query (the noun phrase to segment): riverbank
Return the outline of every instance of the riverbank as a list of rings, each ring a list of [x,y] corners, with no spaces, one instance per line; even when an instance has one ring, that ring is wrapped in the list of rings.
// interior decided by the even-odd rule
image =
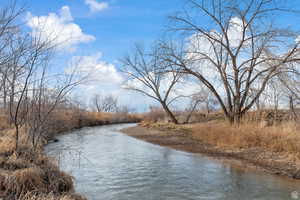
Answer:
[[[47,122],[47,128],[42,134],[37,146],[32,145],[32,137],[29,133],[26,124],[20,129],[19,146],[17,153],[15,150],[15,133],[14,128],[7,123],[2,123],[2,129],[0,132],[0,199],[7,200],[85,200],[86,198],[76,193],[74,186],[74,178],[60,169],[56,159],[45,155],[43,150],[45,145],[50,141],[55,141],[55,137],[62,134],[67,133],[72,130],[90,126],[95,126],[120,123],[135,122],[139,121],[138,116],[128,114],[124,115],[107,113],[78,112],[66,111],[64,112],[60,111],[53,114]],[[7,119],[4,115],[3,119]]]
[[[238,165],[259,169],[271,173],[296,179],[300,179],[300,175],[299,171],[300,167],[299,156],[289,152],[285,152],[284,150],[273,151],[269,151],[259,146],[258,144],[254,145],[243,146],[234,145],[232,141],[224,134],[219,136],[217,140],[215,136],[217,131],[220,131],[222,126],[216,122],[186,125],[154,124],[144,124],[134,127],[122,130],[127,135],[155,144],[172,148],[183,151],[204,154],[209,156],[227,161],[240,161]],[[240,138],[237,136],[230,136],[235,140]],[[227,128],[223,128],[223,133]],[[269,140],[274,139],[269,136]],[[240,129],[234,129],[238,131]],[[225,145],[227,141],[228,145]]]

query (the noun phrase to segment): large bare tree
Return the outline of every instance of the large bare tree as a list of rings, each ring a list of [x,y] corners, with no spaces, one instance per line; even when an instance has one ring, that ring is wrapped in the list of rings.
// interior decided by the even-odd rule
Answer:
[[[159,102],[166,113],[170,118],[173,123],[177,124],[178,122],[175,116],[170,107],[171,103],[175,101],[179,96],[175,94],[174,90],[176,85],[179,81],[182,75],[178,71],[174,70],[167,72],[165,70],[166,65],[170,64],[163,61],[159,58],[159,48],[153,48],[150,52],[146,52],[142,47],[137,45],[132,55],[124,57],[121,61],[123,65],[123,70],[128,78],[124,88],[138,92]]]
[[[162,44],[165,49],[164,60],[170,62],[173,66],[177,65],[178,71],[195,77],[211,91],[217,99],[228,120],[233,123],[239,123],[243,115],[252,107],[262,94],[271,79],[281,73],[288,71],[291,64],[299,62],[299,36],[296,31],[283,24],[278,23],[283,21],[277,18],[290,14],[291,9],[286,7],[286,1],[264,0],[232,0],[228,1],[220,0],[188,0],[187,9],[175,16],[171,17],[172,22],[171,26],[171,30],[177,32],[182,33],[187,44],[183,47],[179,47],[178,43],[171,42]],[[250,91],[256,90],[255,95]]]

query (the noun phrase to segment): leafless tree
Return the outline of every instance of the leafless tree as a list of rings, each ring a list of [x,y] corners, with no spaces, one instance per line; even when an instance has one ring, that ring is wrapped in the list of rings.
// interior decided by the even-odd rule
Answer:
[[[202,87],[200,92],[193,94],[188,98],[190,98],[190,102],[186,110],[188,114],[187,113],[186,123],[188,123],[193,114],[196,110],[202,110],[206,112],[208,116],[208,114],[213,110],[216,109],[217,105],[217,102],[214,96],[213,95],[207,88],[203,87]]]
[[[300,101],[300,87],[299,89],[300,83],[300,74],[298,70],[297,71],[298,66],[293,66],[294,71],[291,73],[286,73],[280,74],[278,78],[281,85],[280,86],[280,87],[282,91],[283,97],[287,102],[290,114],[290,119],[296,120],[298,117],[298,115],[296,111],[296,106],[299,105]]]
[[[36,148],[40,140],[48,130],[47,124],[49,120],[49,117],[56,107],[71,90],[81,82],[85,78],[76,76],[75,73],[61,74],[60,75],[48,74],[48,62],[52,55],[55,46],[52,41],[43,39],[39,34],[33,35],[24,31],[22,26],[16,23],[18,17],[23,13],[24,9],[16,9],[16,5],[13,1],[9,6],[0,10],[0,91],[4,109],[8,111],[11,124],[15,129],[15,151],[19,152],[19,143],[20,129],[24,127],[24,132],[31,137],[33,147]]]
[[[97,112],[117,112],[118,102],[117,98],[111,95],[105,96],[101,96],[97,94],[92,98],[92,106],[94,106],[96,108]]]
[[[178,67],[178,71],[194,76],[212,92],[218,101],[228,120],[232,123],[238,123],[242,117],[255,103],[264,91],[270,80],[279,74],[290,70],[288,65],[299,62],[299,40],[297,32],[286,26],[276,24],[278,17],[291,13],[291,9],[287,8],[288,4],[284,1],[266,0],[233,0],[229,1],[217,0],[188,0],[188,6],[186,10],[171,18],[172,22],[171,26],[171,30],[177,33],[184,33],[184,40],[188,40],[188,44],[180,49],[178,44],[171,44],[166,42],[162,45],[165,49],[165,60]],[[251,95],[251,89],[255,89],[256,93]]]
[[[34,75],[38,70],[41,64],[48,58],[49,54],[49,48],[48,44],[41,43],[33,38],[29,35],[25,34],[24,36],[20,35],[18,39],[17,44],[12,44],[14,47],[15,54],[13,54],[13,58],[10,66],[15,66],[22,71],[21,75],[17,77],[15,72],[11,75],[14,77],[11,86],[10,103],[9,108],[11,121],[12,121],[15,127],[16,143],[15,148],[17,152],[18,148],[19,136],[19,131],[20,127],[24,124],[26,120],[26,116],[28,112],[28,100],[30,97],[30,85],[34,80]],[[15,41],[12,42],[15,43]]]
[[[40,140],[50,134],[51,135],[50,131],[52,130],[50,126],[52,126],[51,121],[52,114],[58,109],[60,105],[64,105],[67,101],[67,97],[73,89],[77,86],[82,83],[83,79],[79,79],[75,78],[73,74],[59,74],[55,75],[55,79],[53,81],[53,76],[48,75],[47,68],[47,64],[42,70],[42,71],[35,74],[33,84],[31,84],[29,89],[30,95],[27,100],[26,105],[27,107],[26,124],[28,127],[28,134],[30,137],[33,147],[37,148],[40,143]]]
[[[276,76],[275,78],[271,79],[263,95],[264,98],[265,96],[268,101],[271,109],[272,108],[274,111],[274,118],[276,122],[278,119],[278,114],[280,104],[284,99],[286,91],[285,92],[286,88],[284,86]]]
[[[20,33],[19,27],[16,23],[16,19],[24,12],[24,8],[18,8],[16,2],[17,1],[12,1],[5,6],[0,9],[0,94],[4,110],[7,108],[8,94],[8,88],[16,79],[16,78],[20,73],[18,66],[11,66],[12,60],[15,56],[13,55],[23,52],[20,50],[19,52],[15,51],[14,45],[19,38],[15,36]]]
[[[146,52],[142,47],[137,45],[134,50],[133,55],[124,57],[121,61],[123,65],[123,72],[128,76],[128,80],[125,86],[126,89],[132,90],[140,93],[155,100],[160,103],[166,113],[170,118],[173,123],[177,124],[178,121],[173,113],[170,108],[171,103],[175,101],[179,98],[174,92],[176,84],[178,83],[182,75],[177,71],[174,70],[169,72],[164,71],[165,66],[170,63],[166,63],[160,60],[159,55],[159,49],[155,47],[150,52]]]

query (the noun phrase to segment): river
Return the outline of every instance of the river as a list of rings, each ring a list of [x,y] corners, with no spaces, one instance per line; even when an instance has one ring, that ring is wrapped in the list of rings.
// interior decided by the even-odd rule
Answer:
[[[75,179],[76,191],[82,194],[91,200],[199,200],[254,200],[276,200],[297,199],[297,193],[300,192],[300,182],[298,181],[280,177],[252,170],[245,170],[231,166],[199,154],[195,154],[178,151],[168,148],[155,145],[138,140],[121,133],[119,130],[126,127],[135,126],[132,124],[123,124],[121,125],[114,125],[80,129],[68,134],[58,137],[59,142],[50,144],[46,146],[46,151],[48,155],[54,156],[58,159],[61,169],[73,175]]]

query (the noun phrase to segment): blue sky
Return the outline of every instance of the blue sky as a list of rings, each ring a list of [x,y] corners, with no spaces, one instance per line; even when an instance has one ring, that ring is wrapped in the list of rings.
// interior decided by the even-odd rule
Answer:
[[[113,62],[117,59],[125,54],[135,42],[140,42],[147,43],[159,37],[167,20],[167,16],[179,10],[181,4],[183,4],[183,0],[146,1],[136,0],[108,0],[104,1],[96,0],[99,2],[108,2],[108,8],[95,12],[91,12],[88,5],[82,0],[21,0],[29,6],[29,11],[35,16],[44,16],[50,13],[58,13],[63,6],[68,6],[69,8],[75,23],[79,25],[84,33],[95,36],[96,40],[90,43],[80,45],[75,54],[83,54],[87,55],[100,50],[103,54],[103,58],[108,62]]]
[[[26,4],[30,13],[35,16],[46,16],[50,13],[54,13],[58,14],[60,10],[63,6],[68,6],[73,19],[73,23],[77,24],[82,30],[86,34],[94,36],[95,40],[91,42],[77,44],[77,50],[60,58],[60,61],[71,55],[88,55],[97,52],[102,52],[102,59],[110,63],[114,63],[118,59],[128,52],[133,44],[137,42],[141,42],[146,44],[151,42],[152,40],[157,39],[164,29],[164,25],[167,24],[167,16],[172,14],[181,9],[184,4],[185,0],[147,0],[90,0],[95,2],[108,4],[106,8],[95,12],[91,11],[89,4],[85,3],[89,0],[16,0],[21,4]],[[299,16],[296,20],[283,21],[283,23],[289,23],[292,25],[298,24]],[[300,1],[288,1],[290,5],[294,3],[294,7],[300,6]],[[9,0],[0,0],[0,2],[6,2]]]
[[[183,5],[185,0],[156,0],[152,1],[134,0],[16,0],[19,5],[26,4],[27,11],[23,18],[26,29],[31,32],[41,32],[45,33],[45,37],[52,35],[58,36],[58,41],[64,41],[68,35],[75,35],[76,39],[72,39],[59,47],[57,53],[52,62],[53,66],[55,72],[62,72],[67,68],[69,63],[80,63],[82,69],[92,71],[94,76],[98,81],[90,84],[81,86],[77,94],[78,98],[88,104],[91,97],[95,94],[111,94],[118,97],[121,104],[132,104],[132,99],[135,99],[135,104],[131,107],[140,104],[145,106],[139,110],[144,110],[154,102],[137,94],[121,89],[123,79],[122,74],[118,72],[120,65],[117,61],[128,52],[135,43],[142,43],[146,45],[150,43],[161,35],[167,22],[167,16],[176,13]],[[6,3],[10,0],[0,0],[1,3]],[[56,30],[60,30],[59,34]]]
[[[139,110],[145,109],[154,102],[148,99],[121,89],[124,78],[119,71],[120,64],[116,61],[129,52],[135,43],[143,43],[146,45],[159,38],[165,29],[164,27],[168,22],[167,16],[171,15],[181,10],[186,0],[87,0],[17,0],[19,5],[24,4],[27,6],[27,11],[23,18],[26,29],[31,32],[42,32],[46,38],[55,35],[58,42],[60,44],[56,55],[53,60],[54,71],[59,72],[64,71],[70,63],[76,63],[83,72],[87,71],[91,71],[96,81],[87,85],[81,86],[78,95],[81,100],[88,104],[90,97],[95,94],[111,94],[118,97],[122,104],[132,104],[134,98],[134,107],[142,105],[145,106]],[[288,18],[283,17],[278,23],[298,28],[300,17],[296,15]],[[286,2],[290,7],[299,8],[300,1],[287,0]],[[198,21],[205,23],[205,19],[201,16]],[[8,0],[0,0],[2,5],[10,1]],[[66,38],[72,38],[67,41]]]

